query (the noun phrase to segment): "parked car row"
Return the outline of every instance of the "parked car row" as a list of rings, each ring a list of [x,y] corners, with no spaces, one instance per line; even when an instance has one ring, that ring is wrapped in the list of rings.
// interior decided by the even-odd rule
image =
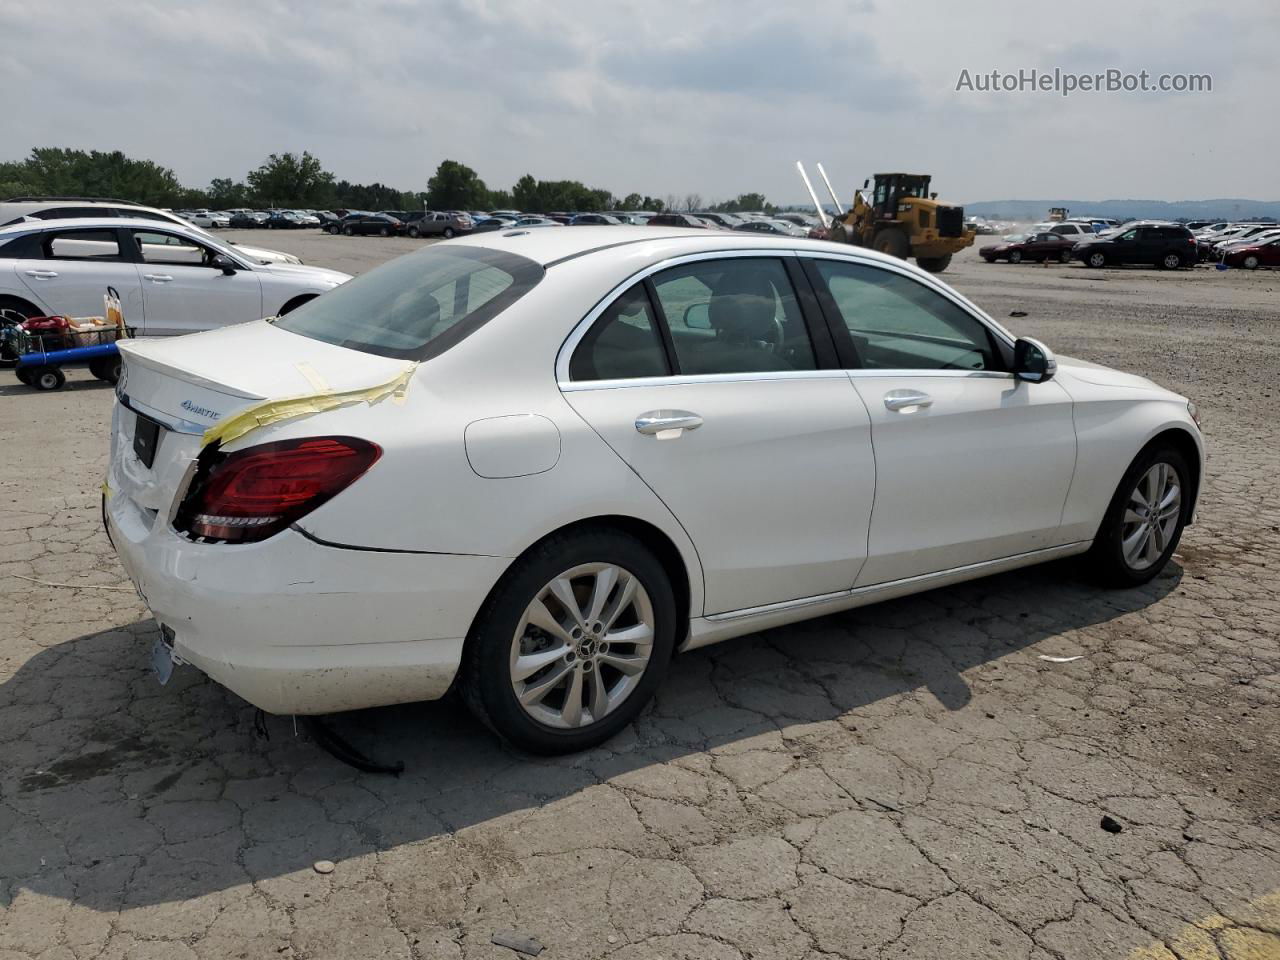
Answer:
[[[1025,260],[1039,262],[1054,260],[1064,263],[1078,260],[1093,268],[1131,264],[1152,265],[1168,270],[1192,266],[1199,260],[1196,237],[1183,224],[1161,221],[1135,221],[1100,233],[1074,222],[1043,223],[1034,226],[1029,232],[1009,235],[999,243],[980,247],[979,254],[988,262],[1003,260],[1016,264]]]
[[[772,217],[761,214],[734,214],[704,211],[689,213],[679,212],[617,211],[605,212],[526,214],[515,211],[386,211],[377,212],[349,211],[334,212],[320,227],[330,234],[453,238],[461,235],[502,230],[570,226],[644,225],[717,230],[734,230],[790,236],[821,237],[821,225],[817,218],[807,214],[788,212]]]

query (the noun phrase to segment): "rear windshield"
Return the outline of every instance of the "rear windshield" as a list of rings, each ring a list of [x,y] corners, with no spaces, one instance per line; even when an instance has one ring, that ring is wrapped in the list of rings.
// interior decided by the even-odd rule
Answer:
[[[545,274],[541,264],[509,253],[476,247],[436,244],[388,263],[358,277],[309,302],[275,321],[278,328],[336,345],[388,357],[422,360],[442,353],[510,306],[538,283]]]

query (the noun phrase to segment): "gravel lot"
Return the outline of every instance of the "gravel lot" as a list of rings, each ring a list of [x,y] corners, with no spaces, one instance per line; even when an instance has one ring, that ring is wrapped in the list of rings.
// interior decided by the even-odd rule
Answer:
[[[288,719],[271,717],[258,735],[252,709],[187,669],[161,689],[146,669],[154,629],[102,536],[98,502],[112,392],[78,370],[59,394],[37,394],[0,371],[0,793],[0,958],[515,958],[488,940],[499,929],[538,937],[549,960],[652,960],[1120,958],[1153,960],[1280,957],[1280,500],[1280,273],[986,265],[968,250],[945,277],[1015,331],[1041,337],[1058,351],[1142,373],[1198,400],[1210,453],[1199,517],[1167,572],[1144,590],[1100,592],[1070,563],[1032,569],[745,638],[678,658],[651,711],[607,748],[551,761],[506,751],[452,701],[368,712],[335,722],[355,742],[408,767],[400,778],[361,774],[331,759]],[[307,261],[357,273],[420,242],[253,231],[242,238],[295,251]],[[1083,658],[1050,664],[1040,654]]]

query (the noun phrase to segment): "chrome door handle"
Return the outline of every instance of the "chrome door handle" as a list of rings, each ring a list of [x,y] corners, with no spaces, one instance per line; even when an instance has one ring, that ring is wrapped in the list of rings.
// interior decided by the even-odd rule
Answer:
[[[902,389],[890,391],[884,395],[884,404],[888,410],[897,411],[913,407],[926,408],[932,405],[933,399],[927,394],[919,391]]]
[[[30,270],[26,272],[28,276],[38,279],[53,279],[58,277],[58,273],[50,270]]]
[[[157,283],[171,282],[174,278],[169,275],[160,275],[151,274],[147,275],[144,275],[144,278]]]
[[[674,431],[674,436],[680,436],[684,430],[695,430],[704,423],[702,417],[692,412],[681,410],[656,410],[640,414],[635,421],[635,429],[643,435],[662,436],[670,431]]]

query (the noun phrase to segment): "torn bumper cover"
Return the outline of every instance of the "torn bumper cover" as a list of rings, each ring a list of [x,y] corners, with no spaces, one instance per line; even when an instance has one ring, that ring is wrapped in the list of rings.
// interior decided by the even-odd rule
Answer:
[[[470,619],[508,562],[490,557],[369,551],[325,546],[292,528],[256,545],[199,544],[185,539],[117,493],[106,500],[108,529],[124,568],[158,621],[174,632],[173,654],[266,712],[286,714],[316,714],[437,698],[446,692],[456,673]]]

